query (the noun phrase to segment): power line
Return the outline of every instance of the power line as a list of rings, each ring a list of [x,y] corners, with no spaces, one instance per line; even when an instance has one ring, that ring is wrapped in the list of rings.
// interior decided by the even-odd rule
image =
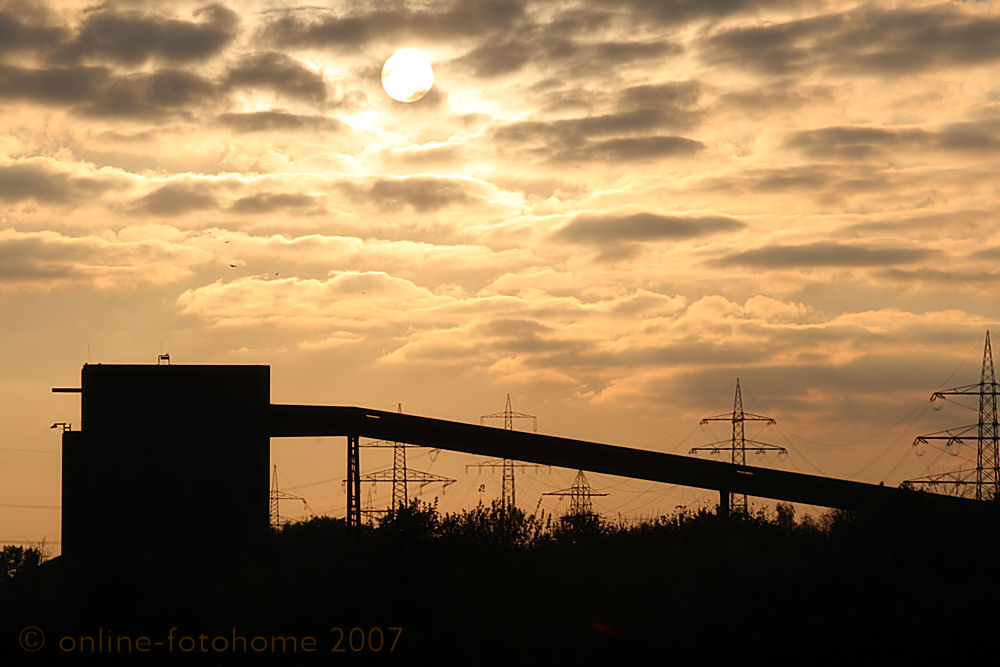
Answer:
[[[39,450],[16,448],[4,447],[0,447],[0,450],[6,451],[10,451],[28,453],[34,453],[57,454],[61,454],[61,451],[51,450]]]

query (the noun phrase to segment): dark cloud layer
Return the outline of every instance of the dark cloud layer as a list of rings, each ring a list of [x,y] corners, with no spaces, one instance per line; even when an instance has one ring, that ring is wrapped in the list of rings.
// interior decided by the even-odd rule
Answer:
[[[992,120],[950,124],[938,129],[908,128],[891,128],[847,126],[831,127],[794,133],[787,143],[810,157],[821,159],[865,160],[873,157],[898,151],[934,150],[968,152],[988,152],[1000,149],[1000,122]]]
[[[299,210],[316,206],[318,198],[307,195],[301,194],[275,193],[259,193],[254,195],[243,197],[235,201],[229,209],[235,213],[248,214],[263,214],[286,210]]]
[[[669,158],[690,156],[704,149],[704,144],[698,141],[676,136],[653,135],[641,137],[625,137],[589,142],[581,146],[558,151],[551,156],[552,162],[610,162],[633,161],[639,162]]]
[[[226,83],[230,86],[265,88],[292,97],[321,103],[326,97],[326,89],[321,75],[309,69],[294,59],[282,53],[266,52],[245,55],[229,71],[226,77]]]
[[[337,187],[355,201],[369,202],[382,210],[397,210],[403,207],[409,207],[419,212],[425,212],[440,209],[450,205],[470,202],[475,200],[475,196],[469,191],[469,186],[466,182],[443,178],[409,177],[394,179],[378,179],[368,184],[348,182],[340,183]]]
[[[120,12],[106,9],[90,14],[81,25],[78,32],[58,50],[59,58],[70,61],[99,60],[135,66],[154,59],[172,63],[198,62],[217,54],[234,38],[238,20],[236,13],[220,5],[210,5],[196,12],[196,17],[203,19],[196,22],[165,18],[161,16],[130,11]]]
[[[108,67],[73,66],[39,69],[0,65],[0,98],[24,100],[43,104],[75,106],[86,115],[110,118],[122,117],[154,119],[165,115],[193,110],[218,99],[219,95],[218,87],[212,81],[185,69],[167,69],[146,73],[115,76]]]
[[[280,110],[243,113],[231,113],[221,114],[218,118],[219,122],[235,131],[240,132],[291,131],[301,130],[324,131],[340,131],[347,128],[346,124],[336,119],[318,115],[305,115],[295,114]]]
[[[15,51],[48,51],[56,44],[63,41],[68,33],[66,29],[55,26],[33,25],[25,21],[13,11],[8,10],[0,10],[0,53]]]
[[[59,204],[68,204],[103,193],[110,188],[109,184],[96,179],[76,177],[57,171],[38,163],[25,163],[0,167],[0,199],[13,202],[31,199],[40,202]]]
[[[662,26],[675,26],[701,20],[715,21],[740,14],[765,11],[771,8],[781,8],[795,4],[785,0],[627,0],[620,2],[613,0],[602,0],[590,6],[605,6],[614,11],[627,10],[632,25],[645,23]]]
[[[0,240],[0,284],[28,281],[47,281],[63,279],[72,276],[74,271],[69,262],[78,259],[81,254],[78,249],[71,245],[55,245],[40,238],[8,238]]]
[[[980,290],[985,285],[1000,286],[1000,272],[994,271],[971,271],[959,269],[945,270],[923,268],[918,270],[907,270],[892,268],[877,272],[878,276],[885,279],[907,283],[928,283],[937,284],[948,289],[967,287],[973,287]]]
[[[522,30],[489,39],[457,59],[456,63],[468,69],[478,77],[492,77],[516,72],[530,65],[540,68],[556,68],[565,75],[570,74],[590,76],[623,67],[637,61],[660,59],[680,54],[683,50],[679,45],[664,40],[646,41],[619,41],[609,40],[588,43],[569,39],[552,26],[547,26],[543,29]]]
[[[619,94],[619,105],[626,108],[657,109],[671,108],[676,109],[689,109],[698,103],[701,93],[701,85],[696,81],[668,81],[663,83],[638,85],[625,88]]]
[[[74,104],[93,99],[98,94],[102,92],[111,78],[111,71],[105,67],[92,67],[78,66],[43,69],[27,68],[0,64],[0,98],[17,99],[50,104]]]
[[[677,122],[669,113],[655,108],[642,109],[601,115],[546,121],[523,121],[500,127],[494,133],[497,140],[504,142],[565,144],[573,144],[592,137],[625,134],[639,134],[673,125]]]
[[[152,119],[173,113],[185,113],[204,107],[219,98],[218,87],[210,80],[184,69],[164,69],[156,72],[117,77],[109,81],[94,99],[82,107],[82,111],[88,115],[110,118],[128,117],[133,118],[138,117]]]
[[[160,188],[136,202],[137,210],[160,216],[173,216],[204,209],[216,208],[218,204],[215,198],[210,191],[210,187],[207,183],[193,182],[189,183],[170,183]]]
[[[511,146],[518,145],[536,155],[556,162],[641,160],[690,155],[701,150],[705,146],[700,142],[680,136],[661,134],[656,130],[685,128],[695,124],[699,118],[694,111],[667,105],[663,108],[643,108],[599,115],[546,121],[524,121],[501,126],[493,131],[493,138],[501,144]]]
[[[631,258],[638,254],[646,243],[692,239],[739,230],[745,226],[743,222],[724,216],[672,216],[644,212],[632,214],[591,214],[579,215],[552,235],[553,239],[558,241],[590,246],[598,251],[596,258],[601,261],[616,261]]]
[[[571,242],[602,245],[607,243],[676,240],[701,237],[727,231],[735,231],[745,226],[742,222],[723,216],[689,217],[659,215],[651,213],[639,213],[628,215],[579,215],[555,234],[558,239]]]
[[[753,267],[778,269],[807,267],[874,267],[914,263],[930,257],[936,254],[933,250],[896,247],[869,247],[857,245],[848,245],[832,242],[817,242],[813,243],[793,246],[780,245],[768,246],[732,254],[715,261],[719,265],[730,265],[735,264]]]
[[[327,49],[333,51],[352,51],[374,42],[397,42],[401,39],[409,40],[418,35],[425,39],[446,39],[475,37],[507,29],[524,15],[523,3],[516,0],[484,0],[472,3],[459,0],[444,7],[419,8],[397,3],[387,8],[369,9],[368,5],[361,4],[352,6],[362,10],[355,14],[348,13],[338,14],[319,9],[307,12],[281,13],[267,22],[261,32],[261,38],[269,43],[286,48],[298,47]]]
[[[1000,59],[1000,19],[979,16],[957,4],[917,8],[901,7],[888,9],[866,6],[839,13],[805,19],[726,29],[715,34],[705,45],[704,56],[711,61],[732,66],[751,68],[769,75],[785,75],[801,71],[818,70],[856,74],[896,75],[945,66],[966,66],[993,63]]]

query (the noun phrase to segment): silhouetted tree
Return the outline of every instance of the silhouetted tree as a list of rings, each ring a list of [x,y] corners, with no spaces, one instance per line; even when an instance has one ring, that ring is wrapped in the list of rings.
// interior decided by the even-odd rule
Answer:
[[[19,573],[30,569],[36,567],[41,563],[42,557],[41,551],[33,547],[26,548],[18,545],[5,545],[0,552],[0,574],[9,577],[13,577]]]

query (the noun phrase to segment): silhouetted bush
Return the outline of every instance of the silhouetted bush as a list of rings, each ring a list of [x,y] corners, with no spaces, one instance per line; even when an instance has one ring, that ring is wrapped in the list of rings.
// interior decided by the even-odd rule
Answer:
[[[821,648],[825,657],[864,650],[866,659],[925,657],[921,642],[934,635],[958,590],[967,609],[990,605],[998,592],[991,574],[1000,539],[996,516],[940,516],[875,508],[863,513],[832,511],[817,519],[796,519],[790,505],[722,518],[708,510],[683,510],[635,524],[609,522],[595,515],[554,517],[505,508],[497,502],[443,515],[436,504],[416,501],[352,532],[343,519],[315,518],[275,530],[265,547],[221,557],[190,546],[187,560],[163,562],[152,555],[102,553],[76,561],[58,559],[33,567],[22,558],[18,576],[0,578],[0,617],[13,629],[29,623],[82,632],[93,626],[144,629],[186,624],[187,628],[260,628],[267,631],[327,632],[331,625],[406,627],[402,664],[622,663],[647,664],[656,651],[681,664],[708,663],[751,655],[762,658],[814,655]],[[962,615],[963,631],[993,631],[979,622],[987,616]]]
[[[24,547],[17,545],[5,545],[0,551],[0,575],[8,577],[12,577],[18,574],[36,567],[41,563],[42,557],[41,551],[33,547]]]

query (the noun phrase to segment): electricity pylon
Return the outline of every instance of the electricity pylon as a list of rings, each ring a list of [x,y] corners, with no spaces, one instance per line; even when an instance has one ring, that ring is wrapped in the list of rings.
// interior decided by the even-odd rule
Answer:
[[[502,468],[501,506],[505,510],[515,507],[515,468],[541,467],[536,464],[519,463],[509,459],[467,465],[466,469],[473,467],[494,469],[498,467]],[[506,399],[504,411],[480,416],[480,422],[483,426],[486,419],[504,419],[504,430],[514,430],[514,419],[533,419],[533,431],[537,431],[537,417],[524,413],[512,411],[509,392]]]
[[[274,528],[278,528],[290,521],[288,519],[280,515],[280,501],[285,500],[298,500],[302,502],[304,507],[308,509],[308,505],[303,497],[280,491],[278,487],[277,465],[274,465],[270,493],[270,525]]]
[[[408,469],[406,459],[406,449],[417,446],[404,443],[388,441],[375,441],[360,446],[365,447],[393,447],[393,466],[391,470],[388,469],[367,474],[362,477],[360,481],[375,483],[392,483],[392,502],[389,510],[398,510],[408,505],[408,482],[418,483],[422,486],[431,483],[443,483],[445,488],[457,480],[434,474]],[[379,512],[370,508],[362,512],[370,516]],[[397,413],[402,413],[401,404],[397,404]]]
[[[594,491],[586,478],[583,470],[579,470],[573,483],[569,488],[558,491],[544,493],[541,495],[556,496],[570,496],[570,508],[568,514],[572,516],[594,515],[591,499],[594,496],[606,496],[609,494]]]
[[[744,422],[749,421],[764,421],[768,426],[777,423],[773,418],[744,412],[740,384],[737,377],[733,412],[702,419],[699,423],[703,425],[711,421],[730,421],[732,425],[731,439],[692,448],[689,454],[705,451],[715,454],[725,451],[731,452],[731,463],[738,465],[746,465],[746,453],[748,449],[758,454],[769,452],[777,452],[781,455],[788,454],[785,448],[745,438]],[[748,510],[747,495],[731,493],[729,505],[733,511],[746,514]]]
[[[941,402],[949,396],[977,396],[979,400],[979,418],[976,424],[949,429],[919,436],[913,442],[914,447],[934,440],[944,440],[949,449],[974,439],[977,444],[977,459],[976,468],[953,471],[907,481],[902,484],[912,488],[925,486],[950,490],[954,495],[962,495],[970,487],[974,487],[976,500],[988,500],[1000,497],[1000,431],[997,413],[997,389],[989,333],[987,329],[979,383],[934,392],[930,398],[932,406],[940,410]]]

